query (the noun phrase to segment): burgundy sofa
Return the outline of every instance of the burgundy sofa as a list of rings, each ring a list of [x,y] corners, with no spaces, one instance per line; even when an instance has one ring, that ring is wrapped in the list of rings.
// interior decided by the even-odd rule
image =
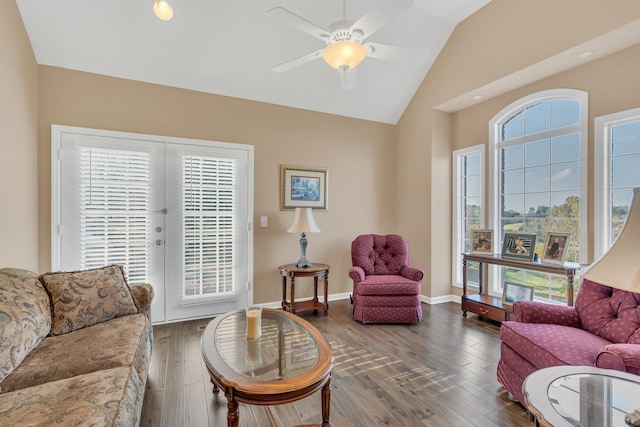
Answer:
[[[497,370],[497,379],[513,397],[523,404],[522,384],[525,378],[534,371],[547,367],[565,365],[591,366],[622,371],[640,375],[640,294],[605,286],[583,278],[575,303],[575,307],[560,306],[531,301],[522,301],[514,303],[513,312],[516,320],[503,322],[500,331],[501,341],[501,356]]]
[[[353,267],[349,271],[349,275],[353,281],[353,289],[352,298],[354,319],[363,323],[418,323],[422,317],[422,312],[420,296],[420,282],[424,275],[423,270],[409,266],[409,245],[403,237],[395,234],[383,235],[368,234],[359,236],[352,242],[351,254]]]

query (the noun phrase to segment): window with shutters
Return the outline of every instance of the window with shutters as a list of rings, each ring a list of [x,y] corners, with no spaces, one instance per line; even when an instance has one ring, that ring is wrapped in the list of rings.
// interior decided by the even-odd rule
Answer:
[[[236,290],[233,273],[236,262],[234,236],[237,225],[236,208],[236,160],[200,156],[182,155],[182,192],[183,260],[183,297],[188,299],[203,296],[233,294]]]
[[[150,203],[150,153],[88,147],[78,147],[79,163],[78,179],[79,187],[80,269],[95,268],[110,264],[119,264],[126,267],[129,283],[143,283],[149,281]]]

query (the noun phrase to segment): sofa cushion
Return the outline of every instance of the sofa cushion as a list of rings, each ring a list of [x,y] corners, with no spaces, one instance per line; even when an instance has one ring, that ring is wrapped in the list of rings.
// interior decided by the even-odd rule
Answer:
[[[16,368],[30,352],[36,346],[48,335],[51,327],[51,320],[49,296],[38,280],[37,274],[26,270],[3,268],[0,272],[0,382]]]
[[[13,426],[121,426],[121,427],[138,425],[145,385],[132,367],[121,367],[79,376],[63,380],[47,383],[5,394],[0,395],[0,417],[2,425]]]
[[[64,334],[120,316],[137,313],[137,309],[127,285],[122,267],[117,265],[112,265],[101,268],[75,272],[67,272],[47,273],[40,276],[40,280],[44,285],[51,296],[53,307],[53,314],[51,332],[54,335]]]
[[[584,278],[581,284],[575,306],[579,314],[582,329],[586,330],[614,343],[623,343],[640,344],[640,294],[621,290],[602,285]]]
[[[567,326],[548,324],[534,324],[510,321],[502,322],[500,330],[501,340],[518,354],[524,356],[538,369],[546,368],[551,366],[570,365],[595,366],[596,358],[600,350],[611,342],[583,330]]]
[[[63,335],[46,337],[3,382],[0,392],[5,393],[34,386],[42,383],[55,381],[115,367],[133,366],[141,378],[145,378],[149,360],[149,320],[143,313],[118,318]]]

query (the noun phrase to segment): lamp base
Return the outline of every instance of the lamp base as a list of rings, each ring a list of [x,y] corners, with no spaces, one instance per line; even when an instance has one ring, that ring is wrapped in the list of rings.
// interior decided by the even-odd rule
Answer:
[[[300,259],[296,265],[299,268],[308,268],[312,266],[312,263],[305,259]]]
[[[300,244],[301,253],[301,257],[296,265],[297,265],[298,268],[307,268],[311,267],[311,263],[307,260],[306,255],[306,250],[307,244],[306,235],[303,231],[303,233],[301,233],[301,239],[299,240]]]

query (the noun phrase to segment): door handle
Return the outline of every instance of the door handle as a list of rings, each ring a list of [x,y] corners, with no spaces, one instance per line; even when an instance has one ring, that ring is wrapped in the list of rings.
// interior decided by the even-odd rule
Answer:
[[[162,245],[163,241],[161,239],[157,239],[155,242],[156,245],[158,246]]]

